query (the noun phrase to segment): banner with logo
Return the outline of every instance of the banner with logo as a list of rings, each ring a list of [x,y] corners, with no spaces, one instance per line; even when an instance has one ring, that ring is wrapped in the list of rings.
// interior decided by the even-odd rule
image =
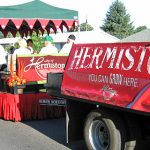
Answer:
[[[27,80],[27,82],[31,82],[45,80],[47,79],[47,73],[51,72],[55,73],[56,72],[64,72],[64,69],[68,56],[49,56],[51,55],[43,56],[38,56],[32,55],[30,56],[23,56],[25,57],[19,56],[17,58],[17,63],[18,67],[16,68],[19,68],[21,73],[22,78]]]
[[[143,92],[147,90],[145,87],[150,83],[150,48],[148,43],[106,43],[104,44],[80,44],[74,45],[70,54],[65,71],[62,86],[62,93],[66,95],[86,99],[92,101],[104,103],[119,106],[130,108],[133,108],[134,104],[138,101],[138,95],[140,91],[144,90]],[[150,104],[146,107],[144,106],[145,104],[141,102],[136,108],[142,110],[150,112]]]

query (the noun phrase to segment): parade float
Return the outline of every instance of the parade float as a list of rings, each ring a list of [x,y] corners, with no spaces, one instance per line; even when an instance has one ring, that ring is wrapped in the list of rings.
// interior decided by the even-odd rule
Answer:
[[[46,81],[48,71],[49,72],[63,72],[64,67],[67,60],[67,56],[50,56],[34,55],[35,54],[28,56],[20,56],[18,55],[15,59],[11,54],[8,58],[8,67],[7,71],[1,71],[1,77],[3,85],[0,95],[0,117],[6,120],[22,121],[25,120],[50,118],[63,116],[64,112],[64,108],[56,106],[52,106],[44,105],[43,102],[48,101],[54,98],[46,93],[44,85]],[[43,35],[45,33],[49,34],[52,32],[57,34],[57,30],[64,32],[62,30],[69,31],[75,27],[75,24],[78,24],[78,20],[76,19],[78,15],[77,11],[59,8],[52,6],[38,0],[35,0],[30,2],[22,4],[11,6],[0,6],[0,30],[6,38],[9,32],[15,37],[18,32],[21,37],[26,37],[34,32],[38,35],[40,31]]]

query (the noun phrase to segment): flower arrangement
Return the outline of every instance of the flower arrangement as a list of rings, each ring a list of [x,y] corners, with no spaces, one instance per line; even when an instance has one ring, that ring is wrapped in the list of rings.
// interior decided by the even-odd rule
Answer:
[[[11,87],[18,85],[21,85],[26,84],[26,79],[24,79],[22,78],[23,64],[19,62],[18,63],[17,73],[14,72],[12,63],[13,61],[13,57],[11,57],[10,70],[10,76],[7,81],[8,85]]]
[[[26,79],[23,79],[18,76],[14,74],[12,74],[8,79],[8,85],[11,87],[18,85],[26,84]]]

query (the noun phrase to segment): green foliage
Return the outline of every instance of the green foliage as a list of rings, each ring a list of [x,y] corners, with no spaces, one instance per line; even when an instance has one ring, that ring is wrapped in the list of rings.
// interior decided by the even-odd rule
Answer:
[[[117,0],[110,6],[109,10],[106,15],[106,20],[105,18],[104,23],[102,27],[101,28],[106,32],[112,35],[121,39],[126,37],[132,34],[133,34],[134,30],[134,26],[133,28],[131,21],[130,23],[130,15],[128,14],[126,14],[126,10],[124,4],[118,0]]]
[[[147,27],[145,26],[140,26],[138,27],[134,30],[134,34],[135,33],[139,32],[145,29],[147,29]]]
[[[93,27],[89,24],[85,22],[84,24],[83,22],[80,26],[80,31],[92,31],[93,29]],[[74,32],[77,32],[78,30],[78,26],[76,26],[74,30]]]
[[[33,48],[35,52],[35,53],[39,53],[39,51],[40,51],[43,46],[44,48],[44,41],[42,39],[42,35],[40,31],[38,37],[36,33],[37,32],[33,32],[31,38],[33,41]],[[6,45],[5,48],[9,53],[9,50],[11,46],[12,45]],[[11,33],[8,33],[7,37],[10,38],[12,38],[13,37]],[[18,47],[18,43],[15,43],[14,46],[16,50]],[[16,36],[19,37],[20,37],[20,35],[18,31]]]
[[[33,41],[33,48],[35,51],[35,53],[39,53],[39,52],[44,45],[44,40],[43,42],[42,37],[40,33],[37,37],[37,35],[34,31],[31,37],[31,38]]]
[[[5,37],[3,35],[1,31],[0,34],[0,39]]]
[[[92,31],[93,29],[93,27],[87,23],[85,22],[86,23],[82,23],[80,26],[80,31]]]

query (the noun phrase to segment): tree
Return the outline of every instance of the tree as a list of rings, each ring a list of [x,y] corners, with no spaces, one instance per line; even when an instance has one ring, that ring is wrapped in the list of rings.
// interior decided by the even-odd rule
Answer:
[[[41,32],[40,31],[38,37],[37,34],[34,32],[33,31],[31,38],[33,41],[33,49],[34,49],[36,53],[40,53],[39,52],[44,45],[44,41],[43,41]]]
[[[93,27],[89,24],[86,22],[81,24],[80,25],[80,31],[92,31],[93,29]],[[76,26],[74,30],[76,33],[78,30],[78,26]],[[72,32],[73,32],[73,31],[72,30]]]
[[[135,33],[139,32],[145,29],[147,29],[147,27],[145,26],[140,26],[138,27],[134,30],[134,34]]]
[[[0,34],[0,39],[5,37],[3,35],[1,31]]]
[[[83,22],[80,26],[80,31],[92,31],[93,29],[93,27],[89,24],[86,22],[84,24]]]
[[[126,37],[130,35],[134,32],[134,27],[133,27],[131,22],[130,21],[130,15],[128,14],[126,14],[126,10],[124,4],[118,0],[114,1],[116,2],[113,2],[108,11],[106,15],[106,20],[105,18],[104,23],[102,27],[100,28],[102,29],[106,32],[121,39]]]

